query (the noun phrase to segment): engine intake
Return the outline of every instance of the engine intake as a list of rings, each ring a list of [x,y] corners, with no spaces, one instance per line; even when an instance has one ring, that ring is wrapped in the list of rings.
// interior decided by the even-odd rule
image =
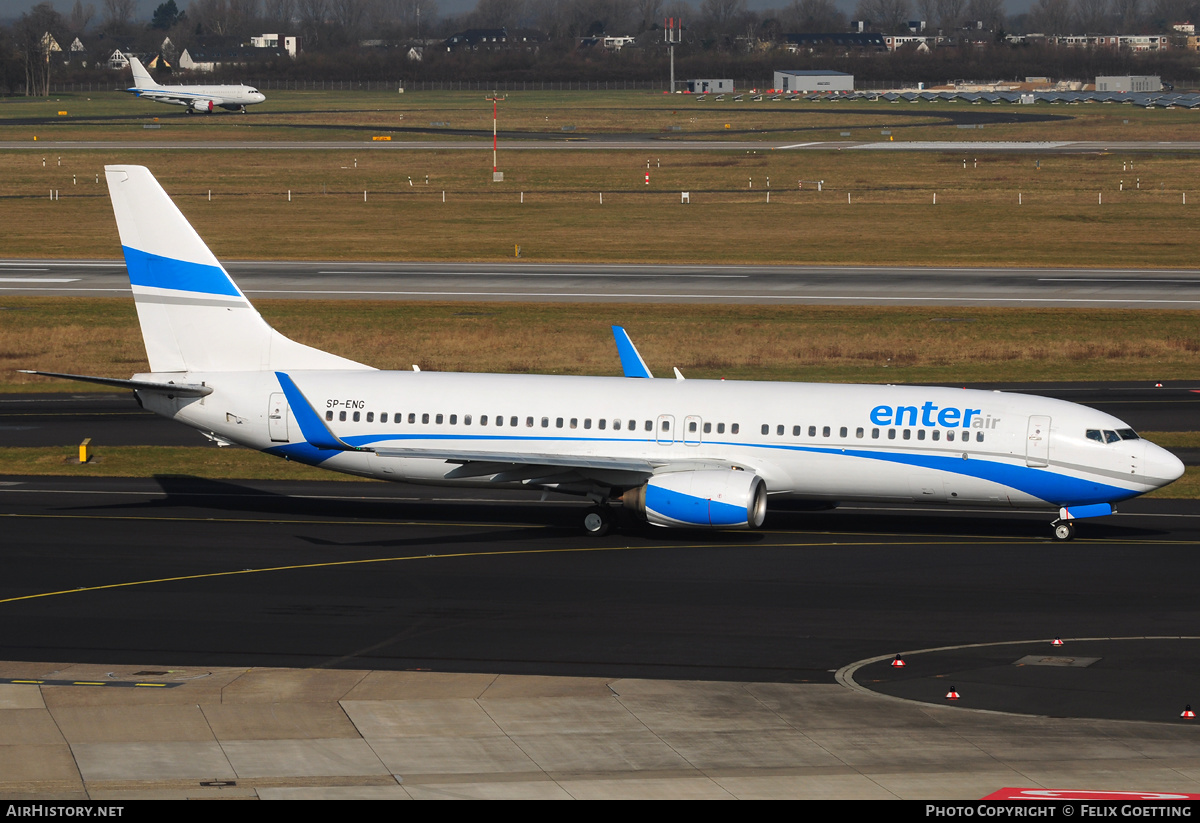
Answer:
[[[194,111],[200,113],[212,113],[213,111],[214,105],[212,100],[195,100],[192,103],[190,108]]]
[[[626,507],[634,510],[650,524],[666,527],[757,528],[763,524],[766,511],[766,487],[762,478],[750,472],[716,469],[710,470],[671,472],[653,476],[644,485],[625,493],[623,500]]]

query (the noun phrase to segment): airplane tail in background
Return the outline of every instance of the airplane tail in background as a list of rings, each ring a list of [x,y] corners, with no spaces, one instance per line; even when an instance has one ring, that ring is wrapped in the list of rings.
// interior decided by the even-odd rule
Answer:
[[[151,89],[160,88],[159,84],[155,82],[147,70],[136,57],[129,57],[130,65],[133,74],[134,86],[140,89]]]
[[[371,367],[291,341],[268,326],[146,167],[139,166],[105,166],[106,177],[151,370],[155,372],[198,372],[324,369],[366,369]]]

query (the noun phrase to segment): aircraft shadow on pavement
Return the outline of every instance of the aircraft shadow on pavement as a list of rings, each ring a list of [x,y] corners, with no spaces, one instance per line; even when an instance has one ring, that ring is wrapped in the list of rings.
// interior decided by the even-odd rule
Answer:
[[[368,484],[369,493],[353,496],[364,489],[356,484],[333,483],[300,491],[286,481],[249,484],[184,475],[157,475],[153,478],[165,496],[87,509],[148,511],[185,508],[298,517],[297,525],[310,518],[386,521],[437,521],[448,526],[486,524],[543,527],[542,537],[577,537],[587,502],[556,497],[553,503],[543,503],[533,494],[512,493],[511,500],[433,500],[425,496],[447,493],[438,488],[401,485]],[[800,502],[772,501],[766,522],[765,533],[794,532],[799,534],[874,535],[887,539],[926,538],[1009,540],[1049,539],[1051,513],[922,510],[884,511],[856,508],[815,509]],[[736,530],[664,529],[648,525],[627,511],[615,506],[618,527],[613,536],[667,544],[698,541],[751,545],[767,542],[764,532]],[[1079,539],[1120,540],[1154,539],[1168,534],[1162,529],[1127,525],[1100,519],[1080,522]],[[511,534],[512,540],[530,539],[528,531],[518,530]],[[410,541],[385,541],[387,545],[399,545]],[[420,499],[398,500],[395,496],[410,496]],[[499,539],[499,530],[487,539]]]

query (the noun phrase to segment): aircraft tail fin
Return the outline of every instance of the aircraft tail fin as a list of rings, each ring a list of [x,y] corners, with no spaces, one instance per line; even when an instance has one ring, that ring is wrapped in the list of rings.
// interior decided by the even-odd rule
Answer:
[[[129,57],[135,87],[142,89],[151,89],[160,88],[159,84],[155,82],[147,70],[136,57]]]
[[[139,166],[105,166],[106,177],[151,370],[155,372],[242,371],[288,369],[367,369],[371,367],[291,341],[271,328],[258,313],[147,168]]]

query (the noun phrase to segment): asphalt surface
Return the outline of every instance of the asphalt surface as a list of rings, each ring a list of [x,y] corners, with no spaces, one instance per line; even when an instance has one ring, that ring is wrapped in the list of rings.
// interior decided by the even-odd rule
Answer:
[[[1036,689],[1010,687],[996,674],[1054,639],[1188,636],[1200,615],[1188,569],[1200,531],[1200,516],[1191,502],[1133,501],[1113,517],[1081,525],[1075,542],[1050,542],[1047,515],[853,506],[819,513],[772,508],[766,529],[756,532],[678,532],[633,525],[598,541],[583,535],[577,523],[584,507],[575,500],[540,503],[533,494],[433,490],[376,483],[218,483],[182,476],[141,480],[7,477],[0,481],[0,514],[6,534],[0,553],[0,659],[126,664],[156,659],[205,666],[270,666],[832,684],[837,670],[863,660],[944,647],[1027,641],[1028,647],[929,656],[879,688],[915,699],[942,701],[949,671],[975,706],[1027,713],[1165,720],[1162,707],[1192,701],[1200,663],[1193,648],[1080,645],[1107,665],[1086,667],[1087,687],[1105,698],[1071,703],[1072,682],[1038,681]],[[1169,659],[1175,691],[1166,703],[1141,700],[1138,689],[1162,680]],[[878,678],[878,665],[857,679],[867,685]]]
[[[479,264],[450,263],[232,262],[223,264],[249,298],[305,299],[632,302],[671,304],[712,303],[847,305],[1082,307],[1134,309],[1200,309],[1200,270],[1070,269],[875,267],[590,265],[507,263]],[[131,294],[123,262],[95,260],[8,260],[0,260],[0,295],[118,296]]]

